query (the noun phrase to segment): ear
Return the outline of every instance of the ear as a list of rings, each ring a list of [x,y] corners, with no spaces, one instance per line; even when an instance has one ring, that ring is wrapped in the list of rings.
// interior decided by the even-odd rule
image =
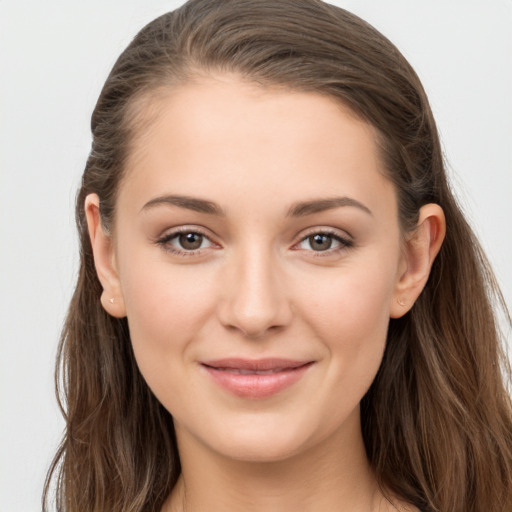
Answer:
[[[96,271],[103,290],[101,297],[101,302],[104,309],[111,315],[118,318],[126,316],[125,306],[119,277],[116,266],[114,247],[112,237],[104,228],[101,222],[99,208],[100,202],[97,194],[90,194],[86,197],[85,204],[85,210],[88,230],[93,252]]]
[[[390,308],[390,318],[399,318],[411,309],[427,282],[432,265],[441,247],[446,231],[446,222],[442,208],[436,204],[428,204],[421,207],[416,229],[408,236],[404,246],[400,269]]]

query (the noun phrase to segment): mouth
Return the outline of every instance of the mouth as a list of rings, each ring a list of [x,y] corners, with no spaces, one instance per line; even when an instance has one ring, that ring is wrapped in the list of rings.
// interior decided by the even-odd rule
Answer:
[[[239,397],[253,399],[260,399],[269,397],[278,393],[298,382],[312,365],[315,361],[302,361],[272,358],[256,360],[240,359],[226,359],[202,362],[201,365],[217,385],[226,391]]]

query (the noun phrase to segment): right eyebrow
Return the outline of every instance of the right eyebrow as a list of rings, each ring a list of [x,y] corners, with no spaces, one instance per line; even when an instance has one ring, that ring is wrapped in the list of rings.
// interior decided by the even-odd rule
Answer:
[[[141,212],[146,211],[161,205],[170,205],[212,215],[225,216],[225,213],[220,206],[215,203],[214,202],[198,198],[188,196],[176,195],[163,195],[150,200],[142,207]]]
[[[348,206],[357,208],[370,215],[373,215],[369,208],[355,199],[346,196],[344,197],[334,197],[317,199],[309,201],[301,202],[295,204],[290,207],[286,216],[296,217],[300,217],[313,214],[340,207],[344,207]]]

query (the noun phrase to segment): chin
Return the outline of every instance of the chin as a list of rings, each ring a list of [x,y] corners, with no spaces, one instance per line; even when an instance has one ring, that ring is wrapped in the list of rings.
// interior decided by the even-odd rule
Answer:
[[[327,426],[320,423],[312,422],[310,418],[299,418],[289,414],[284,416],[280,415],[265,414],[261,413],[231,421],[230,427],[226,428],[226,422],[222,424],[218,430],[212,425],[210,430],[204,433],[203,442],[209,446],[211,450],[227,458],[241,462],[268,463],[286,461],[320,444],[332,435]]]
[[[272,463],[285,461],[297,455],[306,449],[304,441],[296,439],[285,439],[281,437],[272,439],[261,439],[259,435],[257,439],[236,439],[230,438],[229,445],[216,446],[215,450],[220,454],[227,458],[241,462],[254,463]]]

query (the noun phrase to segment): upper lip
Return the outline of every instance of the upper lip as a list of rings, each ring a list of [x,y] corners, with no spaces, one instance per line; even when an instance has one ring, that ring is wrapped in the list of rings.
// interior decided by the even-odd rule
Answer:
[[[222,359],[202,361],[202,364],[209,367],[220,369],[234,369],[254,371],[281,370],[298,368],[312,362],[311,360],[295,360],[279,358],[248,359],[240,358],[225,358]]]

